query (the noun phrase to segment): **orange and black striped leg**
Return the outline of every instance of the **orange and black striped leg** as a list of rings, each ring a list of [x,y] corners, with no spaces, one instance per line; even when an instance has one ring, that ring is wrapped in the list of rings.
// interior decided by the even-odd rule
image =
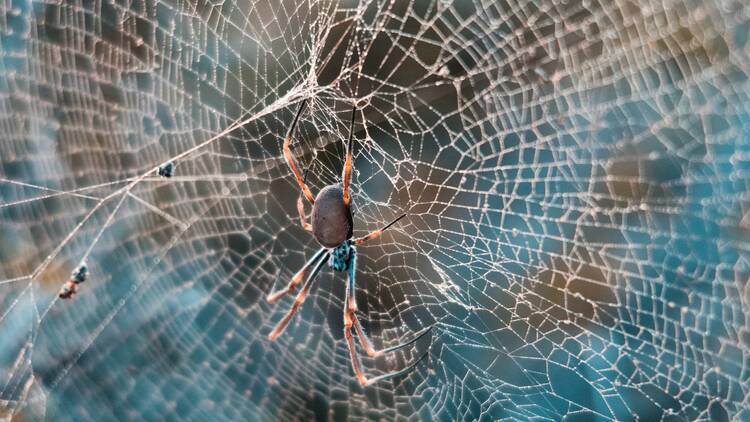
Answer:
[[[386,348],[379,350],[375,349],[370,339],[365,334],[357,317],[355,312],[352,312],[353,325],[356,331],[361,346],[370,357],[377,357],[400,349],[414,343],[424,336],[432,329],[432,325],[421,330],[411,339],[402,343]]]
[[[348,141],[346,152],[346,157],[342,176],[343,182],[343,199],[345,204],[349,205],[351,201],[350,192],[349,190],[351,178],[353,155],[353,147],[354,127],[356,115],[356,105],[352,111],[350,130],[350,135]]]
[[[299,196],[297,202],[297,207],[299,214],[301,224],[304,229],[308,231],[312,231],[312,226],[311,224],[307,222],[304,208],[304,204],[302,196]]]
[[[270,333],[268,337],[272,342],[282,333],[305,299],[314,279],[320,270],[322,266],[326,261],[328,254],[324,254],[323,257],[314,268],[308,277],[302,288],[298,294],[291,308],[288,312]]]
[[[293,173],[300,188],[303,194],[311,204],[314,204],[314,197],[309,188],[308,188],[291,152],[290,146],[293,135],[300,116],[306,104],[307,100],[305,98],[301,103],[292,123],[285,138],[283,146],[283,153],[288,164]]]
[[[380,381],[386,380],[406,373],[413,369],[420,361],[426,357],[429,351],[426,352],[412,363],[400,370],[368,379],[364,374],[362,370],[358,354],[355,347],[352,330],[356,330],[361,345],[369,356],[374,357],[397,350],[414,343],[430,331],[431,327],[422,330],[412,339],[398,345],[381,350],[376,350],[361,328],[359,321],[356,315],[357,308],[355,299],[356,279],[356,249],[352,248],[350,257],[348,273],[348,281],[346,291],[346,301],[344,313],[344,334],[350,354],[352,366],[358,380],[363,386],[368,386]]]
[[[325,248],[321,248],[313,257],[309,259],[303,267],[298,271],[287,285],[286,287],[275,292],[271,293],[267,296],[267,302],[271,304],[276,302],[288,293],[293,292],[305,276],[307,270],[317,262],[327,251]]]
[[[352,332],[352,325],[359,325],[355,323],[356,317],[354,312],[346,311],[344,317],[344,333],[350,354],[352,366],[357,378],[361,385],[367,386],[405,374],[412,370],[418,364],[429,354],[429,349],[421,355],[421,356],[405,367],[399,370],[371,378],[367,378],[364,374],[361,368],[361,364],[354,344]],[[380,354],[396,350],[404,347],[415,342],[433,328],[431,327],[424,329],[413,339],[404,343],[380,351]]]
[[[406,214],[403,214],[391,222],[381,229],[376,230],[372,232],[365,236],[358,238],[354,240],[355,245],[359,245],[366,242],[379,236],[386,230],[400,220],[406,216]]]

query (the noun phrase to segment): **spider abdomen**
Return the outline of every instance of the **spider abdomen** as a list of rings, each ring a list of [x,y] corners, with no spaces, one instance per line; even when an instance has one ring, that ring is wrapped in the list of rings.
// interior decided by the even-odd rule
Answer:
[[[337,247],[346,240],[351,238],[353,229],[352,218],[350,207],[344,203],[343,196],[343,191],[341,187],[337,185],[329,185],[322,189],[317,196],[314,203],[311,218],[312,232],[317,241],[323,246],[329,248]]]

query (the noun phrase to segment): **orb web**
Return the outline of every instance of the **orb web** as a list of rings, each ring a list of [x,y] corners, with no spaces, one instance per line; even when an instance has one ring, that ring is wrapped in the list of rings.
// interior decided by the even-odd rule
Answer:
[[[221,1],[6,1],[0,9],[0,416],[61,420],[156,419],[166,414],[188,420],[372,420],[406,418],[430,420],[714,420],[748,415],[748,174],[748,37],[750,10],[740,2],[518,1],[229,2]],[[275,343],[265,337],[292,301],[269,306],[264,295],[287,281],[316,249],[315,240],[299,226],[295,203],[299,191],[281,153],[281,144],[297,106],[308,98],[292,148],[314,191],[339,180],[351,106],[358,105],[353,186],[355,237],[380,227],[405,211],[409,216],[359,251],[359,316],[378,347],[395,345],[433,323],[432,338],[387,358],[363,359],[368,374],[397,370],[429,349],[428,358],[407,375],[363,389],[352,374],[342,331],[343,275],[324,270],[296,319]],[[81,261],[88,264],[90,275],[73,300],[60,300],[57,293]],[[157,168],[173,161],[173,177],[158,177]]]

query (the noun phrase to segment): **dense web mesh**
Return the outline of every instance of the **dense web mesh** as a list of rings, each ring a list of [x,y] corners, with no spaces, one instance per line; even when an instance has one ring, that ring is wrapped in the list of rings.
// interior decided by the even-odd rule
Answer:
[[[749,51],[750,9],[741,2],[589,0],[312,2],[308,1],[3,0],[0,4],[0,417],[36,420],[182,419],[201,420],[419,419],[620,420],[748,419],[750,332],[748,328],[750,129]],[[292,147],[315,192],[340,179],[350,107],[358,103],[353,184],[355,236],[378,228],[405,211],[408,217],[359,250],[357,299],[364,327],[379,348],[395,345],[434,323],[430,337],[386,358],[362,360],[369,375],[401,368],[429,349],[429,356],[406,375],[363,389],[354,378],[343,336],[344,275],[325,269],[288,331],[272,344],[266,336],[292,302],[267,305],[264,295],[286,282],[318,247],[311,235],[300,227],[295,204],[299,191],[281,153],[281,143],[301,99],[310,99]],[[91,273],[74,300],[58,300],[57,293],[81,260],[87,262]],[[174,178],[159,178],[153,171],[168,160],[175,163]]]

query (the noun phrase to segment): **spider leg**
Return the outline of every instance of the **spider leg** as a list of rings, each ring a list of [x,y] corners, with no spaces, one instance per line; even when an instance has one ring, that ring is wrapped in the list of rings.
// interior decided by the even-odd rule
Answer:
[[[290,146],[293,134],[300,116],[306,104],[307,100],[306,99],[301,102],[300,106],[288,131],[283,144],[283,153],[287,162],[295,177],[298,184],[304,195],[311,204],[314,204],[314,196],[307,186],[291,152]]]
[[[271,304],[275,303],[285,295],[291,292],[293,292],[302,280],[308,268],[315,264],[326,251],[325,247],[315,253],[295,275],[289,282],[286,287],[275,292],[271,293],[267,296],[267,302]]]
[[[302,196],[299,196],[297,202],[297,207],[302,227],[307,231],[312,231],[312,226],[311,224],[307,222],[305,213],[303,200]]]
[[[348,289],[349,295],[347,299],[347,311],[351,312],[353,325],[356,331],[361,346],[370,357],[377,357],[390,352],[395,351],[412,344],[417,341],[431,330],[432,326],[427,327],[421,330],[411,339],[403,343],[380,350],[375,349],[371,341],[365,333],[356,314],[357,309],[355,297],[356,253],[356,249],[352,247],[348,277],[349,281]]]
[[[328,254],[324,254],[324,259],[320,260],[314,268],[308,277],[302,288],[296,297],[294,302],[291,308],[281,321],[276,326],[271,332],[268,337],[272,342],[284,331],[291,319],[296,313],[301,305],[304,301],[314,279],[326,261]]]
[[[297,202],[297,208],[300,218],[300,222],[302,227],[307,231],[312,231],[312,225],[307,222],[305,213],[304,204],[302,199],[302,195],[299,195]],[[303,182],[306,183],[307,175],[308,175],[309,167],[304,170]]]
[[[418,363],[428,355],[429,350],[423,354],[417,359],[405,367],[399,370],[368,379],[364,374],[361,368],[361,364],[354,343],[352,328],[356,330],[361,345],[370,357],[375,357],[385,353],[397,350],[413,343],[426,334],[432,327],[428,327],[422,330],[412,339],[404,343],[381,350],[375,350],[371,342],[362,329],[356,314],[357,309],[355,299],[356,249],[352,247],[349,265],[348,279],[344,317],[344,334],[350,354],[353,369],[360,383],[364,386],[368,386],[380,381],[386,380],[406,373],[413,369]]]
[[[342,176],[343,182],[343,200],[346,205],[349,205],[351,199],[349,189],[351,177],[353,156],[353,147],[354,127],[356,115],[356,106],[353,106],[352,112],[349,137],[347,146],[345,162]]]
[[[400,220],[406,216],[406,214],[402,214],[402,215],[398,217],[394,220],[382,228],[374,231],[365,236],[358,238],[353,241],[355,245],[359,245],[366,242],[379,236],[386,230]]]
[[[365,379],[364,386],[368,386],[372,385],[381,381],[387,380],[407,373],[412,370],[424,359],[429,355],[429,350],[424,352],[421,356],[405,367],[399,370],[385,374],[380,375],[369,379]],[[362,380],[359,381],[362,382]]]
[[[432,325],[421,330],[411,339],[400,344],[378,350],[374,348],[370,339],[366,335],[362,329],[360,323],[355,315],[353,318],[354,326],[361,344],[363,348],[370,357],[376,357],[398,350],[414,343],[428,333],[433,328]]]

